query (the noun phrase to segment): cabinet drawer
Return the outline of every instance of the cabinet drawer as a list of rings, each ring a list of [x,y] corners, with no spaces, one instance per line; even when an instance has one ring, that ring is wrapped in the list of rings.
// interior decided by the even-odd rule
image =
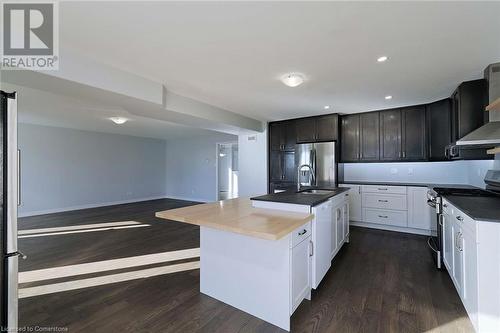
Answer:
[[[292,232],[291,245],[292,248],[306,239],[310,236],[311,236],[311,222],[308,222],[294,231]]]
[[[405,227],[407,226],[407,211],[396,211],[376,209],[366,208],[363,211],[363,221],[365,222],[372,223],[389,225]]]
[[[363,185],[362,188],[363,193],[370,193],[391,194],[406,194],[408,189],[404,186],[396,186],[374,185]]]
[[[386,209],[397,210],[407,210],[407,195],[386,195],[371,193],[364,193],[362,199],[362,203],[363,207],[374,208]]]

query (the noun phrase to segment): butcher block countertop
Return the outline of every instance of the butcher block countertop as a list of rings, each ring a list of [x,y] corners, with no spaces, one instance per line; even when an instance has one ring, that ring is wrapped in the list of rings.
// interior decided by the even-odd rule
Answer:
[[[250,198],[238,198],[236,199],[226,200],[157,212],[156,217],[164,219],[202,226],[269,240],[277,240],[282,238],[299,227],[312,220],[314,216],[313,214],[290,212],[269,209],[253,208]]]

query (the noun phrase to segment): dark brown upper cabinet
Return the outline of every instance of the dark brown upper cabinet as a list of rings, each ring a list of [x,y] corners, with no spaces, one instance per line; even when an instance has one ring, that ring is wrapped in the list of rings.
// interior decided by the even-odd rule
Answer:
[[[479,79],[479,80],[467,81],[459,85],[459,86],[452,95],[452,141],[454,142],[481,126],[488,121],[488,113],[484,111],[487,104],[487,82],[483,79]]]
[[[451,130],[451,99],[448,98],[443,100],[428,104],[426,108],[427,129],[428,147],[428,159],[431,161],[442,161],[447,160],[445,152],[445,148],[452,143]]]
[[[351,115],[345,115],[341,117],[341,162],[352,162],[359,161],[360,157],[360,114],[353,114]]]
[[[380,159],[391,161],[400,159],[402,156],[401,146],[402,138],[401,113],[401,109],[393,109],[380,112]]]
[[[283,121],[269,124],[269,128],[270,134],[269,133],[270,142],[270,150],[277,151],[294,151],[296,142],[295,121]]]
[[[270,181],[279,182],[294,182],[296,177],[295,172],[295,156],[294,152],[288,151],[270,151],[270,161],[269,165],[270,169]]]
[[[365,161],[375,161],[379,160],[379,149],[380,147],[379,142],[380,138],[379,131],[380,127],[379,118],[379,112],[370,112],[368,113],[364,113],[360,115],[360,160]]]
[[[330,115],[320,116],[316,117],[302,118],[296,120],[296,142],[299,143],[322,142],[325,141],[333,141],[338,139],[338,114],[332,114]]]
[[[402,160],[415,161],[426,160],[427,156],[426,137],[426,114],[424,105],[417,106],[405,107],[401,109],[402,125],[401,138],[402,138],[401,142],[402,146],[401,157]]]

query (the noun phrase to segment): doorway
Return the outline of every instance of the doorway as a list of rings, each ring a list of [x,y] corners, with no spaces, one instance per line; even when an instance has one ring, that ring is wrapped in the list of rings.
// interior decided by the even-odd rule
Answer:
[[[223,200],[232,199],[238,197],[238,146],[237,142],[231,142],[227,143],[217,143],[217,200]]]

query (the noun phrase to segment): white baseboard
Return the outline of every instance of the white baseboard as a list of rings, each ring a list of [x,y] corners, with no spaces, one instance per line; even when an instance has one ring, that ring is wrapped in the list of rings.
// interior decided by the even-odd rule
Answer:
[[[18,217],[26,217],[40,215],[56,213],[76,210],[94,208],[123,204],[130,203],[147,201],[160,199],[171,198],[165,195],[155,196],[149,197],[124,200],[109,202],[90,204],[73,206],[60,208],[56,208],[44,210],[23,212],[18,212]]]
[[[375,229],[392,231],[406,233],[431,236],[432,232],[431,230],[419,229],[404,227],[391,226],[379,224],[369,223],[365,222],[361,222],[349,221],[350,225],[360,227],[370,228]]]
[[[166,198],[179,200],[190,201],[205,203],[211,202],[213,200],[208,200],[204,198],[198,198],[182,196],[168,195],[167,194]]]

